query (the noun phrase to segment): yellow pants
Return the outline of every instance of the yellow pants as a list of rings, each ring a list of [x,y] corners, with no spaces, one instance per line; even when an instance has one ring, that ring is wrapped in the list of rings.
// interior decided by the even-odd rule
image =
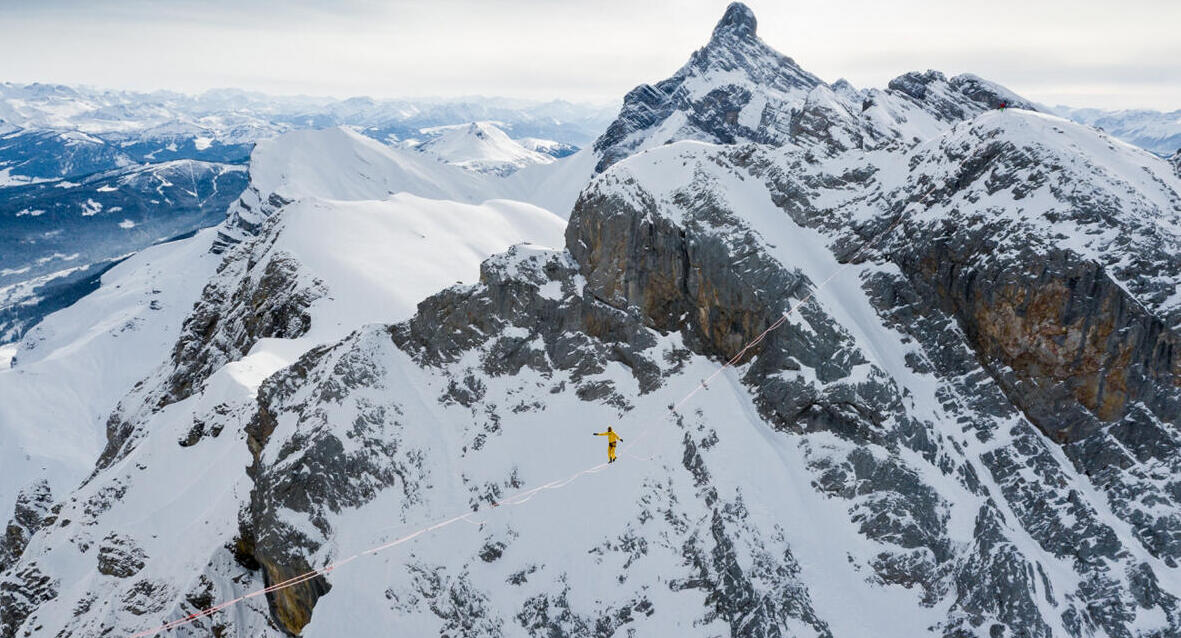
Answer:
[[[608,444],[608,453],[609,461],[613,461],[616,459],[615,448],[615,444]]]

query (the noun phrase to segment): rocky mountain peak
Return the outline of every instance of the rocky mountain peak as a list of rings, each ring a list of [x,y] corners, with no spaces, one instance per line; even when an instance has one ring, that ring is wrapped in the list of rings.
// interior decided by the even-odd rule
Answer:
[[[962,74],[949,78],[939,71],[929,70],[923,72],[910,72],[893,79],[888,84],[888,91],[911,101],[944,122],[950,123],[970,118],[981,112],[999,107],[1002,103],[1010,107],[1034,111],[1040,110],[1037,105],[1023,98],[1005,87],[972,74]]]
[[[753,12],[749,7],[740,2],[733,2],[727,8],[723,16],[714,29],[711,39],[715,41],[727,36],[732,36],[750,38],[756,36],[757,20]]]
[[[594,148],[601,157],[595,172],[601,172],[618,160],[647,148],[678,140],[694,140],[727,144],[745,140],[778,145],[786,139],[792,109],[802,101],[809,91],[824,82],[756,37],[757,22],[752,11],[742,3],[732,3],[714,29],[710,41],[691,55],[689,61],[674,75],[653,85],[640,85],[627,94],[618,118],[596,142]]]

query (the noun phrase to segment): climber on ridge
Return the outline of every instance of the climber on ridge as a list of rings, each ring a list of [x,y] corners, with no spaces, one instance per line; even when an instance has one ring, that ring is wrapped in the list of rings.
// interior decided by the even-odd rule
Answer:
[[[608,440],[608,453],[609,463],[612,463],[616,461],[615,448],[617,442],[623,440],[618,434],[613,431],[611,427],[608,427],[606,432],[594,433],[595,436],[606,436]]]

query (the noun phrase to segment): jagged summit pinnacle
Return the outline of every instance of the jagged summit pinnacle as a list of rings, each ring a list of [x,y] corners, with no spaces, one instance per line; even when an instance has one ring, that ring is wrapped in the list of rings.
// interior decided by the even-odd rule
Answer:
[[[729,144],[739,140],[772,143],[783,142],[794,107],[803,102],[808,93],[824,82],[759,39],[756,34],[757,21],[752,10],[741,2],[732,2],[715,27],[709,43],[692,53],[687,63],[672,76],[653,85],[640,85],[627,94],[619,116],[595,143],[594,148],[601,156],[594,170],[600,173],[615,162],[642,149],[682,138]],[[665,123],[675,114],[677,118],[666,127]]]
[[[727,8],[723,16],[713,31],[712,38],[716,39],[724,33],[732,33],[741,37],[751,37],[755,35],[757,30],[757,20],[752,10],[741,2],[733,2]]]

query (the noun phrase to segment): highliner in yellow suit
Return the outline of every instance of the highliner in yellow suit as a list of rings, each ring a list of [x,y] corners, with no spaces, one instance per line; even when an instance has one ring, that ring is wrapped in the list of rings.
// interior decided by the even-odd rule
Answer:
[[[612,463],[616,461],[615,448],[617,442],[624,440],[618,434],[613,431],[611,427],[608,427],[606,432],[594,433],[595,436],[606,436],[608,440],[608,453],[609,463]]]

